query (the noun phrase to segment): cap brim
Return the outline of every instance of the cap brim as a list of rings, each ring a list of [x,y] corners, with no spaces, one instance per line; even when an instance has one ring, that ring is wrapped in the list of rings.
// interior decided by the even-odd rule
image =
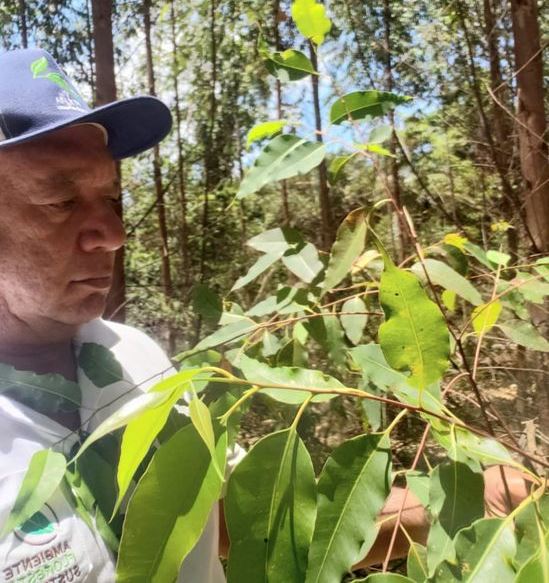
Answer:
[[[14,138],[0,142],[0,148],[32,140],[68,126],[84,123],[97,123],[104,127],[108,135],[108,147],[114,159],[120,160],[140,153],[154,146],[166,137],[172,127],[172,118],[169,108],[160,100],[151,96],[139,96],[110,103],[59,124],[53,124]]]

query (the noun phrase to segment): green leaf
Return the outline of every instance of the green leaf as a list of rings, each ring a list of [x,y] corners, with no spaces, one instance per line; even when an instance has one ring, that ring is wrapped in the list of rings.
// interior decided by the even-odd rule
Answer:
[[[303,323],[304,328],[310,335],[321,347],[333,364],[342,369],[346,366],[346,353],[347,347],[345,343],[343,330],[335,313],[329,312],[321,317],[314,317]]]
[[[170,396],[170,392],[147,392],[136,397],[125,403],[95,429],[87,438],[79,449],[74,459],[78,458],[94,443],[103,437],[126,425],[131,421],[139,417],[145,412],[155,408],[166,402]]]
[[[182,396],[185,391],[189,389],[192,380],[202,369],[186,369],[154,385],[149,391],[155,393],[168,393],[168,398],[156,407],[150,410],[146,410],[139,416],[128,423],[123,434],[119,461],[117,473],[118,495],[115,511],[119,508],[120,504],[126,493],[133,477],[139,466],[168,419],[171,409]]]
[[[253,384],[256,382],[269,385],[269,384],[317,388],[322,389],[339,389],[344,387],[338,380],[319,371],[295,367],[271,367],[243,354],[232,364],[240,368],[245,378]],[[289,388],[270,388],[260,391],[279,401],[291,404],[300,404],[310,395],[305,391],[293,390]],[[315,403],[332,399],[336,394],[319,394],[312,399]]]
[[[297,175],[305,174],[320,164],[324,159],[326,152],[324,144],[317,142],[311,142],[293,135],[288,134],[278,136],[268,143],[258,157],[252,167],[244,178],[236,195],[237,199],[241,199],[258,191],[264,186],[273,182],[293,177]]]
[[[444,263],[434,259],[427,258],[423,262],[431,281],[435,284],[455,293],[467,301],[476,306],[482,304],[482,297],[475,287],[465,278],[453,269]],[[422,279],[425,277],[421,263],[417,263],[412,268],[413,272]]]
[[[538,500],[533,500],[520,511],[516,517],[515,524],[515,532],[518,545],[515,562],[518,566],[524,565],[532,555],[536,554],[540,549],[543,541],[541,540],[540,533],[549,532],[549,494],[545,494]]]
[[[370,133],[368,139],[368,144],[380,144],[390,139],[392,135],[393,130],[390,124],[387,124],[375,127]]]
[[[424,507],[428,507],[429,501],[430,477],[426,474],[417,470],[410,470],[406,472],[406,483],[411,492],[418,498]]]
[[[424,583],[428,577],[427,554],[426,548],[422,545],[413,541],[409,549],[407,560],[407,567],[406,569],[408,577],[415,583]]]
[[[300,33],[306,38],[318,45],[323,43],[326,35],[331,29],[331,20],[326,16],[326,11],[323,5],[315,0],[296,0],[292,3],[291,10],[292,17]]]
[[[270,54],[265,62],[266,67],[271,74],[282,82],[295,81],[316,73],[315,72],[311,62],[306,55],[299,51],[293,49],[289,49],[282,52],[277,52]]]
[[[242,339],[257,328],[257,323],[249,318],[245,317],[227,324],[213,333],[200,341],[193,349],[183,352],[176,359],[181,360],[190,356],[196,353],[204,351],[214,347],[230,343]]]
[[[454,557],[453,539],[459,530],[468,526],[476,520],[484,516],[484,483],[482,474],[474,472],[465,464],[457,462],[442,463],[434,469],[431,475],[429,498],[429,508],[432,518],[431,526],[428,537],[427,546],[429,572],[433,573],[438,564],[444,560],[452,561]]]
[[[540,547],[540,551],[533,556],[523,565],[518,573],[514,583],[531,583],[535,582],[544,583],[549,583],[549,551],[547,537],[545,543]]]
[[[66,471],[66,458],[61,454],[48,449],[36,452],[32,457],[13,506],[0,534],[1,539],[14,529],[33,517],[49,500],[60,484]]]
[[[493,250],[486,251],[486,258],[492,263],[496,265],[506,266],[510,262],[511,256],[505,253]]]
[[[513,283],[521,284],[517,288],[518,292],[523,296],[526,301],[538,304],[543,304],[546,296],[549,295],[549,283],[537,280],[524,273],[519,272]]]
[[[220,297],[206,285],[198,283],[192,287],[192,300],[193,310],[199,315],[207,321],[212,323],[216,323],[220,320],[223,310],[223,303]]]
[[[33,75],[33,78],[37,78],[41,73],[45,72],[48,68],[48,62],[45,56],[35,60],[31,63],[31,71]]]
[[[337,181],[341,174],[343,167],[352,159],[357,155],[357,152],[349,155],[335,157],[331,162],[328,169],[328,179],[331,184],[333,184]]]
[[[326,292],[338,285],[351,269],[353,263],[360,255],[364,249],[367,229],[366,215],[364,208],[358,208],[349,213],[339,227],[337,232],[336,239],[332,247],[329,261],[322,287],[323,291]]]
[[[442,301],[446,308],[452,312],[455,310],[457,293],[449,290],[444,290],[441,296]]]
[[[362,147],[363,150],[386,157],[397,158],[391,151],[384,147],[379,144],[364,144]]]
[[[282,254],[270,255],[265,254],[260,257],[256,261],[244,276],[240,276],[231,289],[231,291],[236,291],[245,286],[267,270],[282,257]]]
[[[44,76],[49,80],[57,85],[61,88],[74,96],[76,93],[72,88],[64,77],[60,74],[56,72],[49,72]]]
[[[102,388],[111,384],[124,380],[122,366],[116,359],[111,351],[104,346],[94,343],[84,343],[78,355],[78,364],[95,386]]]
[[[516,549],[515,539],[507,521],[495,518],[477,520],[472,526],[459,532],[456,537],[454,543],[456,555],[456,562],[445,561],[438,566],[432,579],[433,583],[453,583],[457,582],[480,583],[485,583],[489,581],[497,581],[497,583],[512,583],[515,577],[515,573],[512,567],[512,562]]]
[[[367,308],[363,300],[359,297],[354,297],[343,303],[341,310],[342,313],[340,317],[341,323],[349,340],[355,345],[359,343],[362,337],[367,321],[367,315],[364,313],[351,314],[354,312],[366,312]]]
[[[288,122],[284,120],[277,120],[275,121],[269,121],[261,123],[253,127],[249,132],[247,138],[247,149],[253,143],[268,137],[272,137],[279,133]]]
[[[479,336],[486,333],[494,326],[498,319],[502,309],[502,305],[499,299],[491,302],[477,306],[472,313],[472,323],[475,333]]]
[[[201,437],[192,425],[188,425],[176,433],[157,450],[130,500],[125,520],[117,566],[117,583],[162,583],[176,580],[182,562],[195,545],[201,535],[212,510],[216,512],[214,504],[221,494],[222,483],[211,457]],[[222,433],[217,439],[215,447],[215,459],[218,467],[225,468],[226,433]]]
[[[298,247],[303,244],[303,239],[300,233],[294,229],[285,227],[267,230],[253,237],[247,241],[247,245],[252,248],[263,253],[271,255],[282,255],[290,249]]]
[[[389,493],[391,481],[391,461],[390,444],[387,436],[371,434],[359,436],[344,443],[335,450],[328,459],[320,475],[318,482],[318,508],[314,534],[309,553],[309,565],[307,571],[306,583],[326,583],[340,580],[353,564],[364,558],[376,539],[379,527],[377,518]]]
[[[325,266],[319,259],[318,252],[315,246],[311,243],[307,243],[299,249],[290,249],[282,256],[282,261],[286,267],[300,279],[307,283],[311,283]]]
[[[386,114],[398,105],[411,101],[411,97],[397,95],[392,93],[370,90],[368,91],[358,91],[350,93],[336,100],[331,107],[330,116],[331,123],[338,124],[344,121],[353,120],[360,120],[368,117],[379,117]]]
[[[391,368],[387,362],[379,344],[370,343],[370,344],[358,346],[350,350],[353,360],[362,371],[363,379],[367,382],[371,383],[380,389],[384,391],[406,384],[407,377]]]
[[[199,434],[211,455],[215,468],[219,475],[222,482],[225,478],[217,464],[216,458],[214,429],[210,412],[206,404],[196,396],[189,402],[189,415],[192,423]]]
[[[228,583],[237,583],[267,581],[271,583],[303,583],[307,561],[307,554],[312,537],[316,513],[316,488],[313,466],[307,450],[294,429],[288,429],[268,435],[257,442],[234,470],[229,480],[225,505],[225,514],[231,544],[228,561]]]
[[[499,325],[498,326],[510,340],[519,345],[535,350],[545,352],[549,352],[549,341],[541,335],[535,327],[531,323],[520,320],[511,320]]]
[[[448,366],[449,346],[449,334],[443,317],[437,305],[431,301],[415,276],[408,272],[396,267],[389,258],[385,256],[385,268],[380,280],[379,299],[386,317],[379,329],[379,343],[390,366],[399,371],[411,371],[411,376],[407,379],[410,385],[423,389],[441,378]]]

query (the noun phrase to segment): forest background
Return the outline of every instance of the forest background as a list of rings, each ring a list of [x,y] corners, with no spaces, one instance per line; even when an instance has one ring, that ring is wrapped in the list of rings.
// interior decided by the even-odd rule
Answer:
[[[172,355],[189,349],[215,329],[222,312],[237,314],[267,297],[278,286],[299,283],[299,276],[277,263],[254,273],[247,287],[233,285],[256,261],[258,252],[246,244],[252,237],[275,227],[295,227],[326,262],[338,226],[350,211],[389,198],[394,202],[377,213],[375,230],[395,259],[403,263],[417,250],[415,238],[424,247],[463,240],[510,256],[507,281],[520,276],[520,265],[531,265],[549,250],[549,167],[544,82],[547,78],[547,12],[532,0],[446,0],[405,2],[341,0],[325,3],[333,27],[318,50],[295,29],[288,2],[245,0],[109,1],[103,0],[4,0],[0,5],[0,46],[4,49],[32,46],[47,48],[64,67],[90,104],[99,105],[136,94],[157,94],[173,110],[174,130],[155,150],[122,163],[122,206],[129,241],[117,260],[116,279],[107,316],[147,329]],[[476,361],[485,399],[498,408],[522,447],[534,454],[548,449],[549,391],[544,370],[547,283],[541,279],[521,302],[530,323],[529,340],[521,343],[496,329],[488,334]],[[313,141],[327,141],[327,158],[311,173],[268,185],[258,193],[235,200],[239,184],[261,149],[257,142],[250,143],[249,130],[268,120],[283,120]],[[376,89],[414,98],[375,122],[366,155],[343,160],[341,152],[353,139],[345,128],[328,123],[328,104],[351,91]],[[373,411],[339,399],[310,413],[302,427],[317,468],[340,439],[359,433]],[[288,420],[284,409],[259,400],[244,421],[241,431],[243,441],[253,442],[262,434],[282,426]],[[265,53],[290,49],[301,49],[319,73],[293,81],[273,72]],[[448,395],[468,421],[483,418],[473,397],[466,392]],[[265,330],[263,355],[277,360],[284,342]],[[400,434],[403,464],[407,457],[407,444],[417,441],[418,430],[411,422]],[[379,259],[367,252],[353,264],[353,274]],[[311,349],[306,357],[310,366],[324,367],[322,351]],[[362,325],[362,341],[375,340],[375,332]],[[469,275],[482,288],[482,274],[472,271]]]

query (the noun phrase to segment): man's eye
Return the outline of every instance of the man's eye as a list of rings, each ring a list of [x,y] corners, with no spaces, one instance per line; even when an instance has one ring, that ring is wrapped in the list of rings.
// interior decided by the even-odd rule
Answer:
[[[65,200],[67,201],[62,201],[54,203],[50,203],[46,206],[54,210],[60,210],[64,211],[72,209],[74,205],[75,200]]]

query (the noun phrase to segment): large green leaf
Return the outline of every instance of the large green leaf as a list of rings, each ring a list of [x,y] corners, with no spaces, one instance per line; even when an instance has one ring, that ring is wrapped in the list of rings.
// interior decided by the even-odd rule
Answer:
[[[480,583],[486,583],[492,581],[499,583],[512,583],[515,577],[512,562],[516,549],[515,541],[512,530],[507,521],[495,518],[477,520],[470,528],[459,531],[454,542],[456,561],[451,562],[445,561],[438,566],[432,579],[433,583],[453,583],[457,582]]]
[[[515,563],[520,566],[524,564],[531,556],[537,553],[540,549],[542,542],[540,538],[540,533],[549,532],[549,494],[545,494],[540,500],[534,500],[519,512],[515,521],[515,531],[518,545],[515,559]]]
[[[478,335],[484,334],[490,330],[496,323],[502,310],[502,305],[499,299],[488,303],[477,306],[472,313],[472,323],[474,331]]]
[[[484,516],[484,483],[482,474],[474,472],[465,464],[457,462],[442,463],[434,469],[431,476],[429,496],[429,508],[432,520],[427,543],[427,561],[430,573],[434,572],[435,567],[444,560],[454,560],[453,540],[458,531],[469,526],[476,520]]]
[[[379,342],[388,363],[395,369],[401,371],[411,371],[411,376],[407,379],[410,385],[423,389],[440,379],[447,369],[449,352],[449,334],[443,316],[435,303],[431,301],[415,276],[408,272],[396,267],[389,258],[385,256],[385,268],[381,277],[379,295],[381,304],[385,314],[385,322],[379,327]]]
[[[216,471],[211,457],[202,439],[193,426],[189,425],[179,431],[157,450],[130,500],[125,520],[117,566],[117,583],[163,583],[176,580],[182,561],[198,541],[216,501],[220,496],[223,482]],[[215,447],[215,460],[220,468],[225,467],[226,432],[219,435]]]
[[[216,470],[219,474],[222,481],[224,477],[219,466],[217,464],[215,447],[215,436],[212,418],[207,405],[195,395],[189,404],[189,415],[192,423],[199,434],[211,455]]]
[[[304,583],[307,555],[313,532],[316,512],[316,492],[314,472],[310,456],[293,428],[271,434],[257,442],[233,472],[229,480],[225,505],[225,515],[231,543],[228,562],[228,583]]]
[[[537,329],[529,322],[518,320],[511,320],[498,325],[505,335],[515,343],[537,351],[549,352],[549,341],[539,333]]]
[[[245,275],[237,279],[230,291],[235,291],[245,286],[267,270],[273,265],[282,257],[282,253],[277,254],[265,254],[258,258]]]
[[[549,530],[544,533],[543,530],[539,529],[538,538],[538,550],[523,564],[518,573],[514,583],[530,583],[534,582],[545,583],[549,583]]]
[[[329,583],[340,580],[353,564],[364,558],[376,539],[378,531],[377,517],[388,495],[391,484],[391,456],[389,439],[384,435],[369,434],[359,436],[344,443],[335,450],[328,459],[320,475],[318,483],[318,508],[314,534],[309,553],[309,565],[307,571],[306,583]]]
[[[292,3],[291,10],[292,17],[298,29],[302,35],[316,44],[319,45],[324,42],[325,37],[331,28],[331,20],[326,16],[326,11],[323,5],[315,0],[296,0]]]
[[[368,116],[373,117],[383,116],[396,106],[410,101],[411,97],[401,96],[391,93],[372,90],[367,91],[358,91],[350,93],[336,100],[332,105],[330,113],[330,120],[334,125],[350,119],[355,120],[363,119]]]
[[[383,391],[387,391],[406,384],[407,377],[403,374],[392,369],[387,362],[379,344],[371,343],[366,345],[360,345],[350,350],[353,360],[361,370],[365,381],[371,383]]]
[[[343,303],[341,310],[340,320],[346,335],[353,344],[357,345],[361,340],[367,321],[366,306],[363,300],[359,297],[354,297]]]
[[[293,135],[279,135],[266,145],[243,180],[237,193],[237,198],[241,199],[256,192],[269,183],[289,178],[301,174],[305,174],[322,162],[325,156],[326,150],[324,144],[317,142],[311,142]]]
[[[124,430],[117,473],[118,495],[115,511],[117,510],[126,493],[136,471],[159,433],[167,422],[171,409],[182,396],[185,391],[189,389],[192,380],[202,369],[185,369],[153,386],[148,392],[168,393],[169,397],[156,407],[145,411],[139,416],[129,422]]]
[[[350,271],[354,261],[358,258],[364,249],[367,227],[365,210],[362,208],[358,208],[349,213],[339,227],[337,232],[336,239],[332,247],[329,261],[324,280],[322,284],[323,291],[326,292],[335,287]]]
[[[476,306],[482,303],[482,297],[475,287],[465,278],[456,271],[443,262],[429,258],[422,261],[431,282],[455,293],[469,302]],[[412,271],[421,278],[425,277],[421,263],[417,263],[412,267]]]
[[[1,539],[16,527],[27,521],[47,503],[61,482],[66,471],[66,458],[61,454],[48,449],[36,452],[32,457],[13,506],[0,534]]]
[[[184,352],[177,356],[176,360],[182,360],[189,357],[194,354],[222,345],[240,340],[252,332],[258,327],[257,323],[250,318],[244,316],[222,327],[203,339],[192,349]]]
[[[299,50],[289,49],[282,52],[277,52],[270,54],[265,62],[266,67],[271,74],[283,82],[296,81],[315,73],[314,69],[311,62],[306,55]]]
[[[288,122],[284,120],[276,120],[274,121],[269,121],[261,123],[255,126],[248,132],[247,141],[247,147],[249,148],[252,143],[268,137],[272,137],[280,132],[282,129]]]
[[[117,361],[112,352],[104,346],[94,343],[84,343],[81,348],[78,357],[78,364],[82,369],[86,375],[96,386],[101,388],[106,386],[123,380],[123,372],[121,364]]]
[[[271,367],[243,354],[232,364],[240,368],[245,378],[252,383],[257,382],[264,384],[269,384],[317,388],[324,389],[343,388],[342,384],[336,379],[316,370],[312,370],[296,367]],[[270,388],[261,390],[262,392],[279,401],[292,404],[302,403],[310,394],[306,392],[294,390],[287,388]],[[319,394],[312,399],[316,402],[330,400],[336,395]]]

